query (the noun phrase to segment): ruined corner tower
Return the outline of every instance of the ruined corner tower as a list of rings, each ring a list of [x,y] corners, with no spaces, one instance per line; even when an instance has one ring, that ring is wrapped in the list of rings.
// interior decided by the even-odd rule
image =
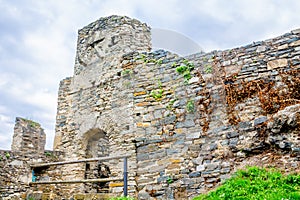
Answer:
[[[13,141],[11,147],[12,151],[17,152],[21,152],[29,155],[38,153],[39,154],[44,154],[44,150],[46,139],[46,135],[40,125],[40,124],[31,120],[26,119],[18,117],[17,116],[14,130]]]

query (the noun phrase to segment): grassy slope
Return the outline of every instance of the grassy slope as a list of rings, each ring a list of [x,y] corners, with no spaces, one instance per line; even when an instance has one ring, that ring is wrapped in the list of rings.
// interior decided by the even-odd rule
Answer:
[[[228,180],[221,186],[207,194],[203,194],[193,199],[195,200],[259,200],[300,200],[300,175],[293,175],[283,176],[280,172],[273,169],[263,169],[256,167],[251,167],[244,171],[240,169],[232,178]]]

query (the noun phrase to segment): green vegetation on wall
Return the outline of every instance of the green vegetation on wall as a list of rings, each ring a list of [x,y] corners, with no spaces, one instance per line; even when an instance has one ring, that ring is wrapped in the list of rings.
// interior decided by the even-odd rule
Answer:
[[[33,128],[37,128],[41,126],[39,123],[33,121],[28,119],[24,119],[29,125],[29,126]]]
[[[195,109],[194,102],[193,100],[189,100],[186,105],[186,109],[188,113],[194,113]]]
[[[159,65],[163,64],[162,63],[162,59],[158,59],[158,60],[154,58],[148,58],[147,55],[143,54],[141,54],[136,58],[134,59],[137,60],[142,60],[142,62],[146,64],[149,63],[153,63]]]
[[[177,72],[182,75],[183,75],[185,85],[186,84],[188,84],[189,80],[192,78],[191,73],[191,72],[194,68],[195,67],[193,63],[187,60],[183,60],[182,64],[180,66],[176,67],[176,72]],[[177,66],[176,62],[175,64],[174,62],[173,66]]]
[[[206,74],[212,73],[212,66],[208,64],[206,66],[205,64],[204,71]]]
[[[155,89],[151,91],[150,96],[154,98],[156,100],[160,100],[163,96],[164,89],[163,91],[162,86],[162,84],[160,80],[158,80],[157,83],[158,87],[157,85],[158,89]]]
[[[10,157],[10,153],[8,152],[6,152],[5,156],[8,160]]]
[[[133,73],[131,69],[124,69],[121,73],[122,77],[123,76],[131,75]]]
[[[163,90],[161,89],[155,89],[157,90],[152,90],[150,94],[155,100],[158,100],[162,98],[163,96]]]

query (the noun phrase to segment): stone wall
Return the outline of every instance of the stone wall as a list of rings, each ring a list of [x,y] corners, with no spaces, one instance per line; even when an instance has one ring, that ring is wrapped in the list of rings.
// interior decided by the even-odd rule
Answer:
[[[101,149],[107,149],[110,156],[116,155],[129,154],[129,191],[131,195],[137,196],[141,199],[160,198],[187,198],[213,188],[238,168],[246,165],[244,161],[257,165],[268,164],[292,171],[298,167],[299,155],[298,117],[297,104],[299,100],[299,79],[298,75],[300,47],[299,29],[276,38],[225,51],[216,51],[204,54],[200,53],[183,58],[169,52],[161,50],[153,52],[148,51],[150,46],[147,26],[129,18],[113,17],[103,18],[79,31],[79,35],[74,77],[62,81],[59,93],[55,149],[63,151],[68,155],[65,159],[90,157],[90,152],[100,152],[93,155],[103,156]],[[113,36],[122,39],[124,25],[127,29],[125,40],[129,42],[130,50],[126,42],[113,46],[100,43],[107,38],[113,43]],[[111,172],[111,176],[120,176],[122,172],[121,161],[105,163]],[[282,162],[272,163],[271,158],[275,156],[289,162],[289,166]],[[110,187],[110,191],[118,194],[122,193],[122,187]],[[92,50],[89,40],[96,41],[97,48]],[[104,26],[102,24],[115,22],[116,18],[116,25]],[[266,162],[254,162],[262,156]],[[104,53],[96,53],[97,49],[105,49]],[[126,24],[120,26],[125,18]],[[108,34],[111,28],[113,34]]]
[[[26,198],[26,193],[29,188],[28,182],[31,180],[31,174],[30,169],[26,164],[26,160],[28,161],[29,159],[20,158],[20,154],[16,154],[11,152],[12,151],[1,151],[0,154],[1,161],[0,162],[1,171],[0,176],[0,189],[1,199],[5,199],[5,197],[9,197],[13,198],[14,196],[17,200],[19,196],[25,197],[21,195],[23,194]]]
[[[285,171],[294,172],[299,166],[299,101],[299,47],[300,43],[298,30],[264,42],[259,42],[243,47],[225,51],[218,51],[205,54],[198,54],[182,58],[163,51],[134,55],[129,59],[123,60],[124,68],[130,68],[133,74],[130,79],[134,79],[134,120],[136,127],[134,131],[137,150],[137,182],[140,198],[149,199],[149,195],[153,197],[162,195],[162,198],[173,198],[177,195],[185,195],[192,196],[213,188],[223,180],[229,177],[234,170],[245,165],[245,160],[254,165],[273,165]],[[259,156],[266,160],[254,162],[248,159],[258,160]],[[195,68],[191,70],[186,70],[180,75],[180,69]],[[274,158],[285,161],[273,162]]]
[[[44,151],[46,137],[44,132],[39,123],[26,119],[18,117],[14,128],[14,133],[12,146],[12,150],[8,151],[0,150],[0,199],[25,199],[31,194],[34,189],[39,190],[34,187],[30,187],[29,182],[32,182],[32,171],[30,164],[38,162],[49,162],[58,160],[58,156],[62,156],[60,152]],[[45,173],[36,170],[34,174],[37,180],[40,180],[51,177],[53,179],[57,178],[61,179],[57,170],[49,170]],[[38,188],[42,191],[46,192],[52,187],[45,186]]]
[[[7,151],[0,150],[0,199],[6,200],[15,199],[17,200],[22,199],[26,199],[26,197],[38,197],[33,194],[37,191],[43,191],[45,196],[49,195],[49,192],[53,190],[59,192],[55,185],[47,186],[30,186],[29,183],[32,182],[32,170],[29,164],[40,162],[50,162],[57,161],[60,154],[59,152],[45,151],[45,154],[33,153],[29,153],[31,154],[21,152]],[[48,168],[46,173],[39,171],[35,171],[36,181],[42,180],[49,179],[50,176],[52,180],[58,179],[59,180],[63,179],[60,176],[59,170],[55,169]],[[42,196],[41,192],[37,192],[40,194],[37,196]]]

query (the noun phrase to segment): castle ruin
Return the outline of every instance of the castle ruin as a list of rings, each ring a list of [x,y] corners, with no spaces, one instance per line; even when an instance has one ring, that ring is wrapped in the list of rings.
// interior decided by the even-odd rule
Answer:
[[[113,180],[108,183],[86,182],[69,183],[75,180],[86,180],[103,178],[112,179],[123,176],[123,160],[119,159],[96,162],[81,162],[64,165],[33,165],[39,163],[64,162],[97,158],[123,156],[128,157],[128,195],[140,199],[188,199],[212,189],[228,178],[236,169],[243,168],[248,165],[271,166],[290,172],[299,171],[300,147],[299,125],[300,121],[300,28],[275,38],[228,50],[195,54],[184,57],[162,50],[151,52],[151,40],[150,27],[134,19],[118,16],[110,16],[98,20],[79,30],[74,71],[74,75],[61,81],[58,93],[58,106],[56,120],[56,132],[53,151],[44,153],[45,136],[39,124],[28,120],[17,118],[14,138],[11,152],[0,151],[0,197],[7,199],[29,198],[31,194],[37,199],[88,199],[99,193],[122,195],[124,182],[119,180]],[[63,180],[68,183],[56,183]]]

